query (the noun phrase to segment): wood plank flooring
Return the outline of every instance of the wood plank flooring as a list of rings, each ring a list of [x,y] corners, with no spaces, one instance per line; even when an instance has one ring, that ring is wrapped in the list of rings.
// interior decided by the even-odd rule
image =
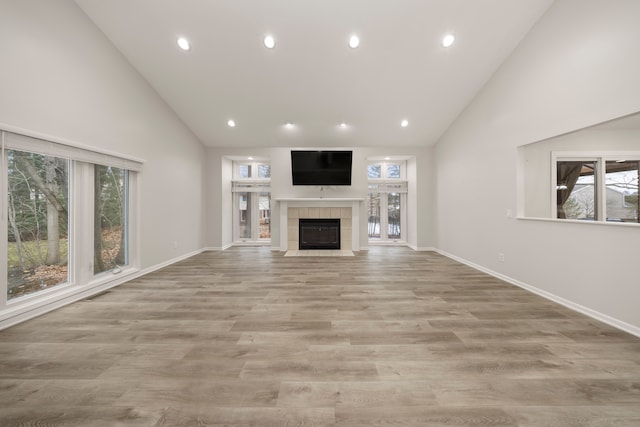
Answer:
[[[434,253],[384,246],[349,257],[286,257],[267,248],[244,247],[204,253],[96,296],[0,332],[0,426],[501,426],[640,426],[640,339],[617,330]]]

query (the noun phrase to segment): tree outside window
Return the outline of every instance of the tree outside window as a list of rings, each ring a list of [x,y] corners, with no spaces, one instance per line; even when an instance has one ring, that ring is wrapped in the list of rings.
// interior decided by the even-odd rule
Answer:
[[[66,159],[7,149],[8,215],[8,287],[7,291],[9,299],[33,293],[68,281],[68,206],[69,184],[69,161]]]
[[[127,223],[128,171],[108,166],[94,165],[94,275],[128,264],[127,241],[128,230]]]

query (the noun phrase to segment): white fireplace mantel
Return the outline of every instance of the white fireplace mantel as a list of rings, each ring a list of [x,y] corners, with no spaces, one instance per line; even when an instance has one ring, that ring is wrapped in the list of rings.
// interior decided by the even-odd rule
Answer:
[[[319,197],[317,198],[274,198],[271,200],[279,204],[280,236],[280,251],[288,251],[288,207],[306,207],[351,208],[351,250],[359,251],[359,229],[360,205],[364,198],[327,198]]]

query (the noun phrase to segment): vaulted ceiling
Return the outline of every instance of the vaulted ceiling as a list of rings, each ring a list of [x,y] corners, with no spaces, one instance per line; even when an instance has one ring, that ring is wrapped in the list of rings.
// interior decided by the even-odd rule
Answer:
[[[463,110],[551,4],[552,0],[155,0],[77,0],[75,1],[206,146],[229,147],[293,146],[298,147],[425,146],[433,144]],[[455,35],[455,42],[448,48],[443,47],[442,38],[447,34]],[[188,51],[181,50],[176,43],[182,36],[192,45]],[[351,35],[358,35],[360,42],[356,49],[348,46]],[[268,49],[263,40],[269,34],[275,39],[275,47]],[[228,125],[229,119],[235,121],[235,128]]]

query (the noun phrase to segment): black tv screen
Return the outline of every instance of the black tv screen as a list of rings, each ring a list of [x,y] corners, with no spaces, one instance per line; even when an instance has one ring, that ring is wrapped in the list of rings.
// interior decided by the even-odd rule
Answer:
[[[292,177],[293,185],[324,186],[347,186],[351,185],[352,159],[352,151],[291,151]]]

